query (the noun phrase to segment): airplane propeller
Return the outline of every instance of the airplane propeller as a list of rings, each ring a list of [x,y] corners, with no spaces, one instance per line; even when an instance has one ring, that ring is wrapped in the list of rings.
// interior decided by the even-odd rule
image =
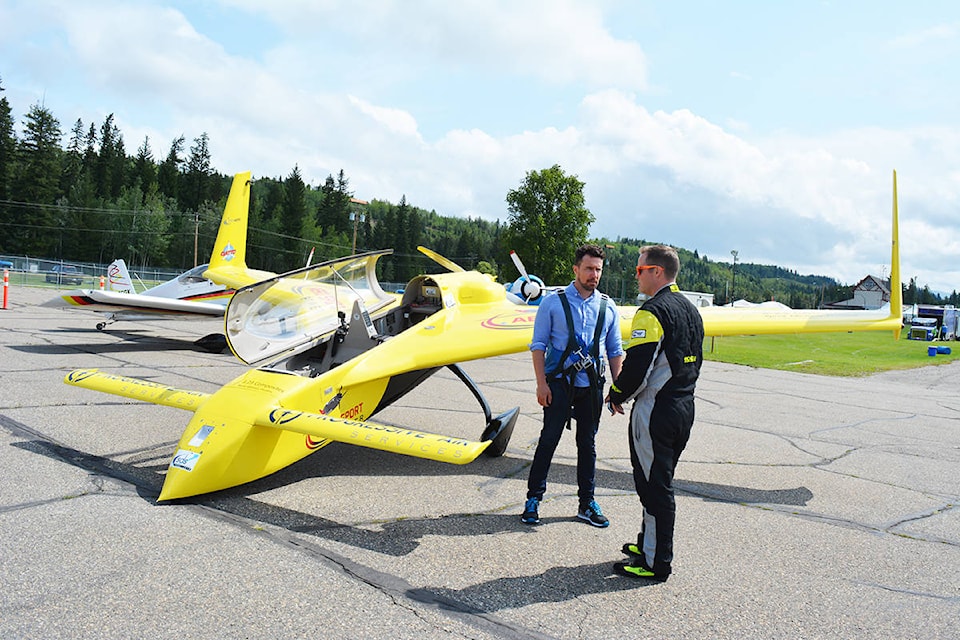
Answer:
[[[516,252],[511,250],[510,255],[521,276],[518,280],[513,283],[511,290],[515,287],[519,287],[517,292],[527,305],[541,298],[544,293],[546,288],[542,280],[536,276],[530,276],[527,272],[522,262]]]

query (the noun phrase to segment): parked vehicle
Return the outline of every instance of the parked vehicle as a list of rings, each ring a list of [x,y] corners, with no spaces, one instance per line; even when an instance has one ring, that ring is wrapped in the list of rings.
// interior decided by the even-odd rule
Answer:
[[[937,339],[939,333],[938,322],[936,318],[928,317],[916,317],[911,321],[910,330],[908,334],[908,339],[914,340],[931,341]]]
[[[14,264],[10,261],[0,259],[0,269],[12,269]]]
[[[46,282],[58,284],[73,284],[79,286],[83,284],[83,273],[76,267],[72,265],[54,265],[46,275],[45,278]]]

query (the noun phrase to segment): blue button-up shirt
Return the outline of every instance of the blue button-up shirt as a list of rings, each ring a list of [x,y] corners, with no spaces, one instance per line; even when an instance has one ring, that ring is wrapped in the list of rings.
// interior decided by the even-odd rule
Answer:
[[[545,351],[545,370],[548,374],[558,369],[559,361],[567,346],[569,333],[564,310],[558,294],[545,296],[539,305],[535,320],[531,351]],[[578,344],[585,355],[589,353],[598,320],[602,294],[596,291],[584,300],[572,281],[564,290],[570,306],[574,330]],[[618,315],[614,302],[608,298],[603,329],[600,336],[599,354],[600,360],[623,355]],[[585,371],[579,371],[575,377],[574,386],[589,387],[589,379]],[[565,369],[580,358],[571,355],[564,364]]]

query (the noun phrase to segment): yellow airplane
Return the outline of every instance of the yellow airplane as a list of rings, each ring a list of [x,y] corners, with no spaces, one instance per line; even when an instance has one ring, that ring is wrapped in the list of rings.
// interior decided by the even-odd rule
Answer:
[[[399,298],[383,292],[376,280],[376,261],[390,250],[346,257],[244,285],[245,270],[234,273],[238,288],[225,313],[225,331],[231,350],[244,362],[256,366],[210,395],[88,369],[71,371],[64,379],[68,384],[194,412],[168,467],[159,501],[174,500],[236,486],[267,476],[335,441],[455,464],[469,463],[483,452],[496,457],[505,451],[520,408],[493,417],[485,397],[457,363],[524,351],[530,342],[536,310],[485,275],[464,269],[425,249],[451,272],[414,277]],[[894,190],[892,262],[892,300],[888,311],[767,311],[731,309],[702,309],[706,335],[886,330],[899,332],[901,316],[896,194]],[[377,423],[369,419],[443,367],[452,369],[479,400],[487,425],[477,441]],[[627,337],[636,307],[621,308],[621,330]],[[240,197],[249,197],[249,189],[240,185]]]

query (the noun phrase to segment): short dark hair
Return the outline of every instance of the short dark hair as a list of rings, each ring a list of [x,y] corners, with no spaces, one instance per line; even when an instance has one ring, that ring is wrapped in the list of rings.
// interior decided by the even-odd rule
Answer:
[[[672,247],[665,245],[647,245],[640,248],[639,253],[647,255],[646,264],[660,266],[668,278],[675,279],[680,269],[680,261],[676,250]]]
[[[602,259],[605,259],[605,254],[603,250],[600,246],[593,244],[583,244],[576,250],[574,264],[579,265],[585,255]]]

